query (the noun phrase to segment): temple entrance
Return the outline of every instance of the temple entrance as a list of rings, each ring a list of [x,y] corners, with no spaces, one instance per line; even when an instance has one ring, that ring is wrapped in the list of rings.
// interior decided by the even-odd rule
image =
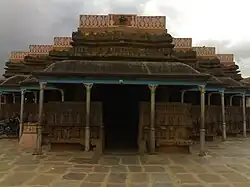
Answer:
[[[137,142],[138,133],[139,117],[139,92],[138,86],[124,85],[105,85],[102,93],[103,97],[103,120],[105,132],[105,151],[136,151],[138,147]]]

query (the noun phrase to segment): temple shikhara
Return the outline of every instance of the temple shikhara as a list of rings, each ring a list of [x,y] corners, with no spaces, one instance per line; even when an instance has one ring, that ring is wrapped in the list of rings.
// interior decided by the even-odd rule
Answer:
[[[229,136],[241,135],[245,137],[250,129],[250,109],[245,105],[250,85],[247,80],[243,79],[235,62],[233,54],[217,54],[214,46],[194,46],[191,38],[176,38],[167,31],[165,16],[147,16],[110,14],[108,15],[81,15],[78,28],[68,37],[56,36],[50,45],[29,45],[29,51],[15,51],[11,52],[0,88],[0,92],[2,100],[0,110],[1,118],[7,119],[17,113],[20,114],[20,125],[19,140],[20,146],[34,148],[38,154],[42,154],[42,145],[50,145],[50,148],[81,149],[85,151],[92,151],[96,154],[112,151],[134,151],[142,154],[146,153],[182,151],[190,152],[195,140],[200,144],[200,156],[206,153],[205,141],[212,141],[216,137],[221,137],[223,141]]]

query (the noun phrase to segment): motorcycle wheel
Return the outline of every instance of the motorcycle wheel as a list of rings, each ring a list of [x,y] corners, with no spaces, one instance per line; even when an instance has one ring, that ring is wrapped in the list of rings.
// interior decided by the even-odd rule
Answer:
[[[7,127],[5,127],[4,131],[7,136],[9,136],[11,133],[11,129],[8,125]]]
[[[2,125],[0,125],[0,136],[3,135],[4,135],[4,126]]]

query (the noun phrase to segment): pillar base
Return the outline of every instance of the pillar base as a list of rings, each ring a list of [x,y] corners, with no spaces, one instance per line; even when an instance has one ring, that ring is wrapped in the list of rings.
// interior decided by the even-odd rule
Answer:
[[[37,151],[32,154],[33,155],[43,155],[43,152],[42,151],[40,152]]]
[[[204,151],[200,151],[198,155],[199,156],[206,156],[207,154],[208,153]]]
[[[201,128],[200,131],[200,153],[202,156],[204,152],[205,154],[205,129]]]
[[[151,153],[154,154],[155,152],[155,146],[156,148],[155,143],[156,145],[155,138],[155,130],[156,129],[152,128],[150,130],[150,141],[149,139],[150,144],[148,145],[150,145],[149,150],[150,155]]]
[[[90,127],[85,127],[85,150],[87,153],[90,149]]]
[[[226,141],[226,137],[227,139],[226,134],[226,124],[223,124],[222,129],[222,141]]]

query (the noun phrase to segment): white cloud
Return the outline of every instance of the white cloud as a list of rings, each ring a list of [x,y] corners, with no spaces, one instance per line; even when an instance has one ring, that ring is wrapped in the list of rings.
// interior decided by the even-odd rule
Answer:
[[[250,75],[250,70],[248,74],[250,55],[250,27],[247,20],[250,16],[248,1],[244,0],[233,0],[229,1],[215,0],[121,0],[30,0],[22,0],[22,2],[11,0],[0,0],[0,22],[1,26],[0,37],[0,59],[7,59],[7,51],[16,50],[26,49],[29,44],[38,42],[45,43],[52,41],[53,35],[68,35],[75,29],[79,14],[90,13],[94,14],[123,13],[135,13],[147,15],[165,15],[167,19],[167,30],[175,37],[192,37],[195,44],[206,45],[208,44],[217,46],[219,52],[224,53],[235,53],[237,61],[240,65],[241,69],[245,76]],[[15,9],[12,7],[19,7]]]
[[[167,27],[170,33],[177,37],[193,37],[193,45],[201,45],[201,41],[205,41],[214,40],[209,45],[215,45],[218,53],[234,53],[234,51],[229,49],[242,43],[247,43],[246,47],[250,47],[250,26],[248,23],[248,19],[250,16],[248,1],[242,0],[221,1],[217,0],[168,0],[152,0],[147,2],[144,9],[144,14],[155,15],[163,15],[167,16]],[[244,76],[250,76],[250,58],[239,57],[240,51],[239,49],[235,55]],[[169,7],[171,7],[178,11],[175,19],[170,19],[167,11]],[[243,51],[250,56],[250,48]],[[166,11],[163,11],[165,7]]]
[[[168,12],[166,10],[164,13],[164,7],[172,7],[178,11],[180,15],[175,15],[179,18],[178,25],[175,20],[168,19],[167,25],[175,25],[175,27],[171,27],[175,33],[176,33],[180,36],[188,36],[193,37],[194,41],[213,39],[214,40],[229,40],[233,42],[243,40],[250,40],[250,27],[247,23],[247,17],[250,17],[250,12],[248,9],[248,2],[244,0],[219,1],[217,0],[187,0],[152,0],[146,3],[144,11],[145,14],[154,15],[158,14],[168,16]]]

